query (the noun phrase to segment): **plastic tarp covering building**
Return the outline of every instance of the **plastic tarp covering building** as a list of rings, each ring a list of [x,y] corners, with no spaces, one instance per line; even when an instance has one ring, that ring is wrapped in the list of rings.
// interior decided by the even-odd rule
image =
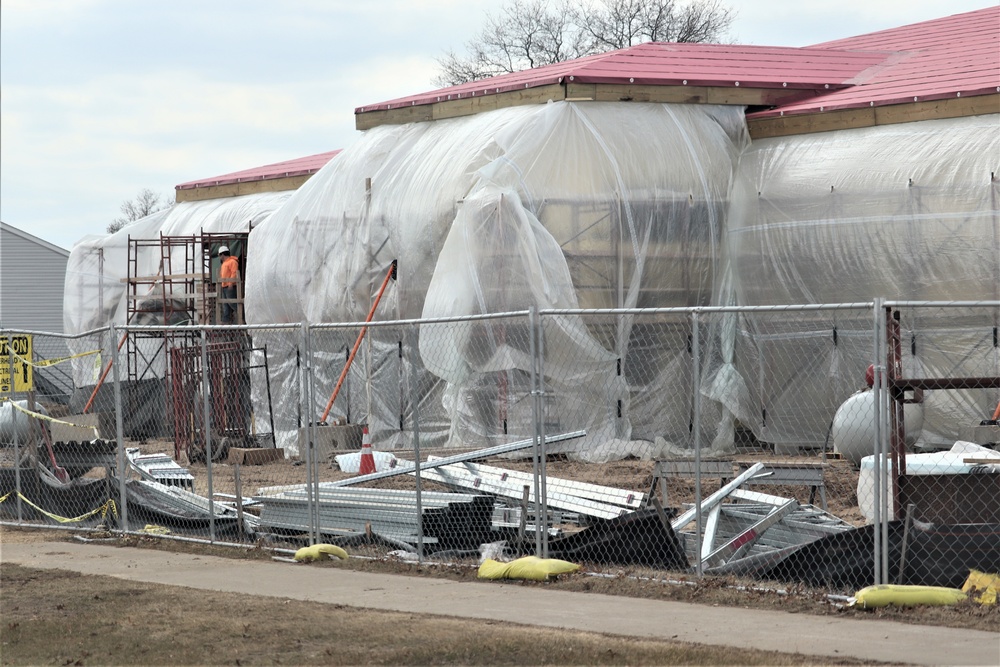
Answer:
[[[561,102],[499,110],[456,119],[373,128],[316,174],[250,236],[246,305],[248,323],[363,321],[388,265],[398,258],[398,281],[382,301],[377,319],[459,316],[537,308],[683,306],[711,304],[721,266],[726,212],[739,159],[748,144],[742,107]],[[419,331],[419,399],[421,437],[439,445],[485,446],[533,434],[529,378],[531,363],[526,319],[484,323],[424,324]],[[600,330],[579,318],[566,317],[546,326],[546,382],[567,428],[588,428],[588,438],[571,446],[583,459],[598,460],[645,453],[668,421],[689,421],[662,409],[647,409],[644,419],[610,419],[609,410],[629,391],[615,371],[617,359],[628,356],[630,323],[626,320]],[[397,358],[401,334],[376,327],[368,333],[373,339],[371,356],[353,364],[348,382],[373,388],[337,400],[332,416],[367,415],[377,448],[404,444],[399,417],[409,424],[410,400],[399,391],[400,378],[409,378],[409,353]],[[326,330],[314,336],[318,395],[329,396],[357,331]],[[295,345],[286,338],[266,341],[279,383],[297,382]],[[295,405],[276,406],[276,428],[283,445],[294,449]],[[684,346],[658,358],[659,371],[674,365],[673,353],[690,362]],[[507,434],[495,418],[497,400],[505,401]],[[296,392],[278,390],[279,401],[294,401]],[[507,393],[497,398],[498,375]]]
[[[390,263],[398,258],[398,278],[382,300],[375,320],[447,317],[550,308],[605,308],[865,302],[880,296],[895,300],[995,300],[1000,298],[1000,180],[1000,115],[930,121],[749,141],[742,107],[594,102],[512,107],[451,120],[373,127],[294,192],[177,205],[108,237],[84,239],[73,249],[67,270],[65,324],[71,334],[123,320],[127,237],[243,230],[252,219],[246,282],[246,315],[248,324],[362,322]],[[330,415],[370,423],[376,449],[409,446],[414,395],[418,402],[422,443],[483,447],[532,436],[529,327],[526,318],[498,320],[421,325],[415,350],[406,332],[373,326]],[[717,453],[731,448],[737,422],[780,449],[822,444],[837,406],[860,386],[873,353],[872,313],[816,312],[807,314],[713,314],[702,331],[701,432]],[[691,394],[690,317],[547,317],[544,321],[546,411],[559,417],[545,431],[588,429],[588,438],[565,444],[570,454],[591,461],[659,454],[663,447],[690,447]],[[980,377],[1000,374],[1000,359],[991,334],[1000,314],[980,311],[911,311],[903,322],[905,372],[928,377]],[[301,406],[300,339],[295,331],[256,330],[254,344],[268,346],[278,446],[297,452],[296,431],[312,409]],[[959,425],[992,412],[987,391],[929,391],[925,396],[923,443],[953,443]],[[317,403],[330,395],[358,329],[314,328],[310,337]],[[93,385],[95,368],[87,361],[75,367],[77,386]]]
[[[263,221],[291,195],[288,191],[191,202],[183,202],[136,221],[111,235],[85,237],[73,246],[67,265],[64,301],[64,329],[67,334],[76,334],[107,326],[111,323],[125,325],[128,317],[127,291],[129,239],[157,239],[161,236],[190,236],[202,233],[244,232]],[[74,362],[74,382],[77,387],[92,387],[99,378],[101,362],[89,357]],[[144,246],[136,259],[136,276],[154,276],[163,272],[160,267],[162,259],[157,248]],[[93,340],[70,340],[69,344],[75,354],[92,348]],[[101,357],[105,362],[110,359],[112,342],[104,340]],[[151,369],[154,377],[163,377],[163,361],[161,357],[158,368]],[[162,297],[162,288],[150,289],[150,298]],[[159,322],[143,322],[147,324],[163,324]]]
[[[912,301],[997,300],[1000,296],[1000,180],[1000,114],[835,131],[754,141],[743,157],[728,223],[734,302],[744,305],[862,302],[878,297]],[[834,411],[841,400],[863,384],[864,371],[872,354],[871,334],[827,313],[785,328],[779,342],[771,334],[776,318],[746,316],[733,326],[740,354],[736,358],[743,391],[727,393],[729,408],[765,442],[821,445]],[[903,323],[904,372],[912,377],[983,377],[1000,375],[1000,356],[993,337],[1000,315],[995,310],[919,312]],[[923,443],[952,444],[960,425],[970,425],[992,412],[991,392],[965,390],[925,393]],[[783,353],[772,354],[771,346],[780,342]]]

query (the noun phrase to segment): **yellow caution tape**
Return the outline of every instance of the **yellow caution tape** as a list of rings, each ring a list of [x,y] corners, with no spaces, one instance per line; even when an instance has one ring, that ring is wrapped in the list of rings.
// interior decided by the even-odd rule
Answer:
[[[23,413],[37,419],[65,425],[78,428],[90,429],[94,429],[95,437],[98,436],[97,427],[90,425],[80,425],[50,417],[24,408],[17,404],[17,402],[11,401],[13,407]],[[11,400],[5,397],[0,399],[0,402]]]
[[[26,503],[44,515],[60,523],[70,523],[82,521],[100,513],[103,521],[110,509],[115,518],[118,519],[117,506],[114,500],[110,499],[103,505],[83,515],[72,518],[61,517],[45,510],[33,503],[21,493],[12,491],[0,498],[0,503],[6,501],[11,495],[15,494],[19,497]]]
[[[11,349],[10,355],[19,360],[25,364],[36,368],[40,368],[52,366],[77,358],[100,353],[101,349],[97,349],[61,358],[40,360],[35,363],[19,355]]]

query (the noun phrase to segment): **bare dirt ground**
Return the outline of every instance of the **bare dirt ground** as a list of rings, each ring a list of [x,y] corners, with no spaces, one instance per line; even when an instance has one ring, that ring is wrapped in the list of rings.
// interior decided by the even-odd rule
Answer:
[[[144,584],[59,570],[38,570],[0,563],[4,590],[3,625],[0,629],[1,665],[109,665],[113,664],[184,665],[348,664],[365,665],[770,665],[866,664],[850,660],[822,660],[803,655],[636,639],[562,630],[541,629],[505,622],[479,621],[366,610],[327,604],[204,591],[154,584]]]

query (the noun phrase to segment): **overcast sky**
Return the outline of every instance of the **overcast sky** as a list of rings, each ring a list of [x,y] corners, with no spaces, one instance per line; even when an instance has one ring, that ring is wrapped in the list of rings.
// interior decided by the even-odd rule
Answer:
[[[103,233],[123,202],[147,187],[171,200],[178,183],[346,147],[356,140],[353,108],[431,89],[438,56],[447,48],[458,49],[482,26],[484,13],[500,6],[499,0],[181,0],[162,2],[128,0],[0,0],[0,220],[68,249],[86,234]],[[802,46],[992,6],[994,0],[722,0],[739,12],[729,37],[736,42],[761,45]]]

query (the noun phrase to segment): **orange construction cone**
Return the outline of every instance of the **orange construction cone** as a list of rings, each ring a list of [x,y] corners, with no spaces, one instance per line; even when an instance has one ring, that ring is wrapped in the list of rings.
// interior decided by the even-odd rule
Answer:
[[[371,446],[370,435],[366,425],[363,429],[363,434],[361,454],[359,470],[359,475],[371,474],[376,472],[376,468]]]

